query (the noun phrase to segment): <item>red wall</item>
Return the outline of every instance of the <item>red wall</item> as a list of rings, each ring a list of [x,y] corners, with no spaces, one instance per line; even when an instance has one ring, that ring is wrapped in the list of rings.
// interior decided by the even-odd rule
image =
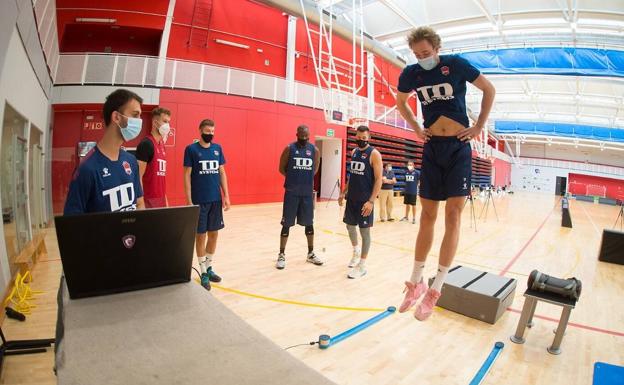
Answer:
[[[624,180],[621,180],[609,178],[579,174],[570,173],[568,176],[569,192],[576,195],[586,195],[587,191],[587,185],[606,186],[606,197],[614,199],[624,199]]]
[[[288,16],[283,14],[280,10],[246,0],[212,0],[212,13],[207,36],[203,30],[194,29],[193,44],[189,47],[194,1],[177,1],[169,40],[168,57],[211,63],[230,67],[239,68],[285,77]],[[307,33],[303,19],[297,18],[297,28],[296,51],[300,54],[295,63],[295,80],[311,84],[317,84],[316,74],[308,40]],[[332,52],[335,56],[348,61],[352,61],[352,44],[343,39],[334,36]],[[380,58],[376,58],[376,64],[387,81],[395,85],[401,70]],[[395,103],[386,85],[382,85],[380,77],[376,74],[376,101],[392,107]],[[249,50],[216,43],[214,39],[221,39],[250,46]],[[311,34],[316,56],[318,56],[318,35]],[[339,81],[343,84],[350,84],[351,78],[339,75]],[[341,64],[337,64],[337,71],[347,74],[349,70]],[[366,78],[359,95],[367,96]],[[204,26],[207,20],[195,20],[194,25]],[[366,70],[366,55],[362,67]],[[312,29],[319,30],[316,26],[310,25]],[[205,47],[197,43],[207,43]],[[359,50],[356,54],[359,63]],[[269,60],[268,66],[264,60]]]
[[[63,39],[60,45],[60,50],[62,53],[89,52],[105,52],[106,47],[110,47],[110,53],[121,53],[152,56],[158,56],[162,31],[158,29],[152,29],[120,26],[100,25],[68,24],[66,27]]]
[[[168,57],[210,63],[285,77],[288,16],[281,11],[249,0],[177,0],[175,7],[168,48]],[[169,0],[155,0],[148,2],[138,2],[119,0],[57,0],[57,16],[59,41],[63,42],[64,51],[101,51],[103,46],[111,46],[114,52],[145,54],[153,54],[153,47],[141,50],[123,43],[123,39],[116,39],[115,44],[109,40],[100,43],[96,36],[88,43],[75,38],[65,41],[64,34],[75,24],[96,29],[111,25],[76,23],[75,18],[82,17],[116,19],[115,26],[140,28],[156,32],[163,31]],[[311,84],[318,84],[303,18],[298,18],[297,29],[296,49],[300,54],[295,63],[295,80]],[[376,56],[375,63],[381,74],[375,74],[375,102],[391,107],[396,104],[388,88],[381,79],[382,75],[395,89],[401,69]],[[339,37],[333,37],[333,55],[346,61],[352,61],[352,44]],[[248,45],[249,50],[216,43],[215,38]],[[311,34],[315,51],[318,55],[318,35]],[[338,72],[349,73],[347,66],[337,63]],[[351,78],[339,76],[341,84],[351,84]],[[366,78],[359,95],[367,96]],[[191,24],[202,28],[193,28],[192,45],[188,44],[192,29]],[[365,72],[367,60],[364,55],[362,66]],[[359,62],[359,49],[355,54]],[[319,28],[310,24],[313,29]]]
[[[496,186],[511,185],[511,164],[505,161],[495,158],[494,160],[493,167],[495,170],[495,179],[492,183]]]
[[[99,18],[116,19],[115,25],[137,27],[163,30],[167,12],[169,0],[132,1],[124,0],[56,0],[57,14],[57,25],[59,42],[63,42],[63,37],[66,25],[71,24],[85,24],[76,22],[76,18]]]

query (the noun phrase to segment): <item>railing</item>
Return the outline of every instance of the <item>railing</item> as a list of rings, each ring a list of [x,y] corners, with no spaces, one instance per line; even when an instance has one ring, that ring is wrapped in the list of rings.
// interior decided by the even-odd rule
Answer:
[[[257,98],[288,103],[286,96],[287,79],[244,70],[196,62],[173,59],[161,59],[157,57],[113,54],[61,54],[55,77],[55,85],[89,85],[97,84],[184,89],[213,92]],[[295,82],[295,90],[291,104],[320,109],[324,109],[323,98],[328,101],[332,96],[329,91],[310,84]],[[391,108],[380,104],[375,104],[375,121],[399,128],[411,130],[395,108]],[[367,98],[346,94],[342,97],[349,99],[351,117],[367,117]]]
[[[531,158],[524,158],[520,157],[518,162],[522,165],[528,165],[561,168],[570,170],[583,171],[587,171],[624,177],[624,168],[602,165],[569,161],[547,159]]]

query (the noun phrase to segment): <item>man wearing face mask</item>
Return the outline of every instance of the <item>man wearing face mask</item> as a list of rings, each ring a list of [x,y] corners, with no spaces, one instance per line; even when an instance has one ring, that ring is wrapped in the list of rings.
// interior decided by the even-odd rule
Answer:
[[[215,130],[215,123],[209,119],[203,119],[199,126],[201,140],[186,147],[184,157],[184,184],[188,205],[199,205],[200,209],[196,239],[196,250],[201,272],[201,285],[208,290],[212,289],[209,282],[220,282],[221,278],[213,271],[212,262],[216,249],[218,234],[218,230],[224,228],[223,210],[229,210],[230,206],[229,192],[226,173],[224,166],[226,162],[221,145],[213,142]]]
[[[380,212],[381,222],[385,222],[386,218],[390,222],[394,221],[392,214],[393,205],[394,187],[397,181],[394,173],[392,170],[392,165],[388,162],[384,169],[382,176],[382,183],[381,190],[379,195],[380,207]]]
[[[418,64],[408,65],[399,76],[397,99],[397,108],[419,137],[425,141],[421,168],[420,193],[422,207],[420,225],[415,248],[415,259],[411,278],[406,283],[406,294],[399,311],[404,312],[414,306],[420,297],[426,294],[413,315],[419,320],[424,321],[429,317],[441,294],[441,289],[454,258],[459,240],[461,214],[466,197],[470,193],[472,152],[469,140],[479,137],[486,122],[494,100],[495,90],[492,84],[473,66],[465,59],[457,55],[439,55],[441,40],[438,34],[430,27],[420,27],[409,34],[408,43],[418,60]],[[421,279],[425,262],[432,245],[439,201],[445,201],[445,233],[440,249],[438,271],[431,288]],[[465,94],[468,81],[483,92],[480,113],[476,122],[471,127],[466,111]],[[407,101],[411,91],[415,91],[422,106],[425,128],[420,127]]]
[[[323,261],[315,255],[313,246],[314,236],[313,220],[314,216],[313,188],[314,176],[319,170],[320,153],[317,147],[309,142],[309,127],[300,124],[297,128],[297,141],[286,146],[280,157],[279,172],[286,177],[284,185],[285,190],[283,208],[283,213],[281,222],[282,228],[280,235],[280,250],[276,264],[276,269],[285,269],[285,249],[289,234],[290,227],[294,226],[296,218],[297,225],[305,226],[305,234],[307,239],[308,249],[306,261],[318,266],[322,265]]]
[[[171,112],[167,109],[159,107],[152,110],[152,130],[140,143],[137,147],[136,153],[144,194],[144,199],[146,208],[151,208],[168,207],[168,202],[166,196],[166,167],[165,146],[170,130],[169,124],[171,116]]]
[[[144,208],[143,195],[136,158],[121,148],[123,143],[135,139],[140,133],[142,128],[141,111],[142,98],[129,90],[119,89],[107,96],[103,109],[104,122],[106,127],[102,138],[88,154],[76,170],[73,179],[70,183],[64,210],[64,215],[68,215],[97,212],[105,212],[128,211]]]
[[[346,225],[353,248],[352,258],[348,266],[352,268],[347,277],[353,279],[363,277],[367,272],[365,266],[371,243],[370,229],[373,225],[373,209],[374,202],[381,189],[382,181],[382,158],[380,152],[369,145],[370,132],[368,127],[363,125],[356,128],[356,138],[357,148],[353,149],[349,169],[349,177],[345,189],[339,196],[338,202],[341,207],[346,196],[346,204],[343,221]],[[359,246],[356,226],[359,226],[362,240],[362,247]]]
[[[409,221],[409,213],[411,207],[412,217],[412,224],[415,224],[415,221],[418,183],[420,176],[420,171],[416,170],[412,161],[407,162],[407,169],[405,173],[405,188],[404,193],[405,215],[400,221]]]

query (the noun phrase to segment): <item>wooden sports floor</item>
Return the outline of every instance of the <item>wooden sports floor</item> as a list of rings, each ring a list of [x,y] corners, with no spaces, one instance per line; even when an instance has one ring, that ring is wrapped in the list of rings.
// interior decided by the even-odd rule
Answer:
[[[512,306],[494,326],[439,308],[426,323],[415,320],[412,313],[395,314],[326,350],[307,345],[288,349],[293,355],[339,384],[468,384],[488,355],[496,340],[506,345],[483,384],[591,384],[594,362],[599,361],[624,366],[624,266],[597,262],[602,229],[612,227],[620,208],[571,200],[572,229],[562,228],[559,197],[524,193],[494,198],[499,221],[489,205],[487,218],[478,218],[477,231],[471,226],[469,205],[464,209],[461,239],[455,263],[518,279],[518,286]],[[351,248],[337,202],[323,202],[316,205],[316,250],[327,262],[320,268],[305,262],[306,244],[302,227],[293,227],[286,252],[287,266],[282,272],[274,268],[279,242],[281,203],[235,206],[225,214],[226,228],[221,232],[214,268],[225,280],[210,292],[251,325],[282,347],[315,341],[320,334],[336,335],[375,315],[378,311],[343,310],[342,307],[378,309],[399,305],[402,299],[403,282],[411,274],[414,242],[418,225],[404,222],[375,223],[367,276],[352,281],[346,277]],[[547,353],[560,312],[560,307],[540,303],[537,308],[535,326],[527,332],[525,345],[516,345],[508,341],[518,321],[528,274],[534,269],[560,277],[577,277],[583,281],[583,292],[571,319],[559,357]],[[53,338],[56,318],[56,293],[61,267],[54,229],[46,229],[49,256],[35,267],[33,288],[45,291],[36,301],[37,307],[24,323],[7,319],[2,325],[8,339]],[[54,384],[53,352],[44,354],[6,357],[1,380],[3,384]],[[426,276],[432,276],[437,266],[437,255],[443,231],[443,219],[439,216],[433,250],[427,263]],[[403,213],[402,198],[396,197],[393,217],[399,219]],[[475,203],[476,216],[481,213],[483,201],[478,199]]]

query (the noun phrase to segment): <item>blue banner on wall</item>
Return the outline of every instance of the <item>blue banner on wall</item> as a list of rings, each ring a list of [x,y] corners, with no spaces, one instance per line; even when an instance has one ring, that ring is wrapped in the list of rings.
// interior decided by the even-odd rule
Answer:
[[[538,48],[525,48],[503,49],[462,53],[460,55],[469,61],[485,74],[539,74],[562,75],[597,76],[624,77],[624,51],[584,48],[554,48],[542,47]]]

